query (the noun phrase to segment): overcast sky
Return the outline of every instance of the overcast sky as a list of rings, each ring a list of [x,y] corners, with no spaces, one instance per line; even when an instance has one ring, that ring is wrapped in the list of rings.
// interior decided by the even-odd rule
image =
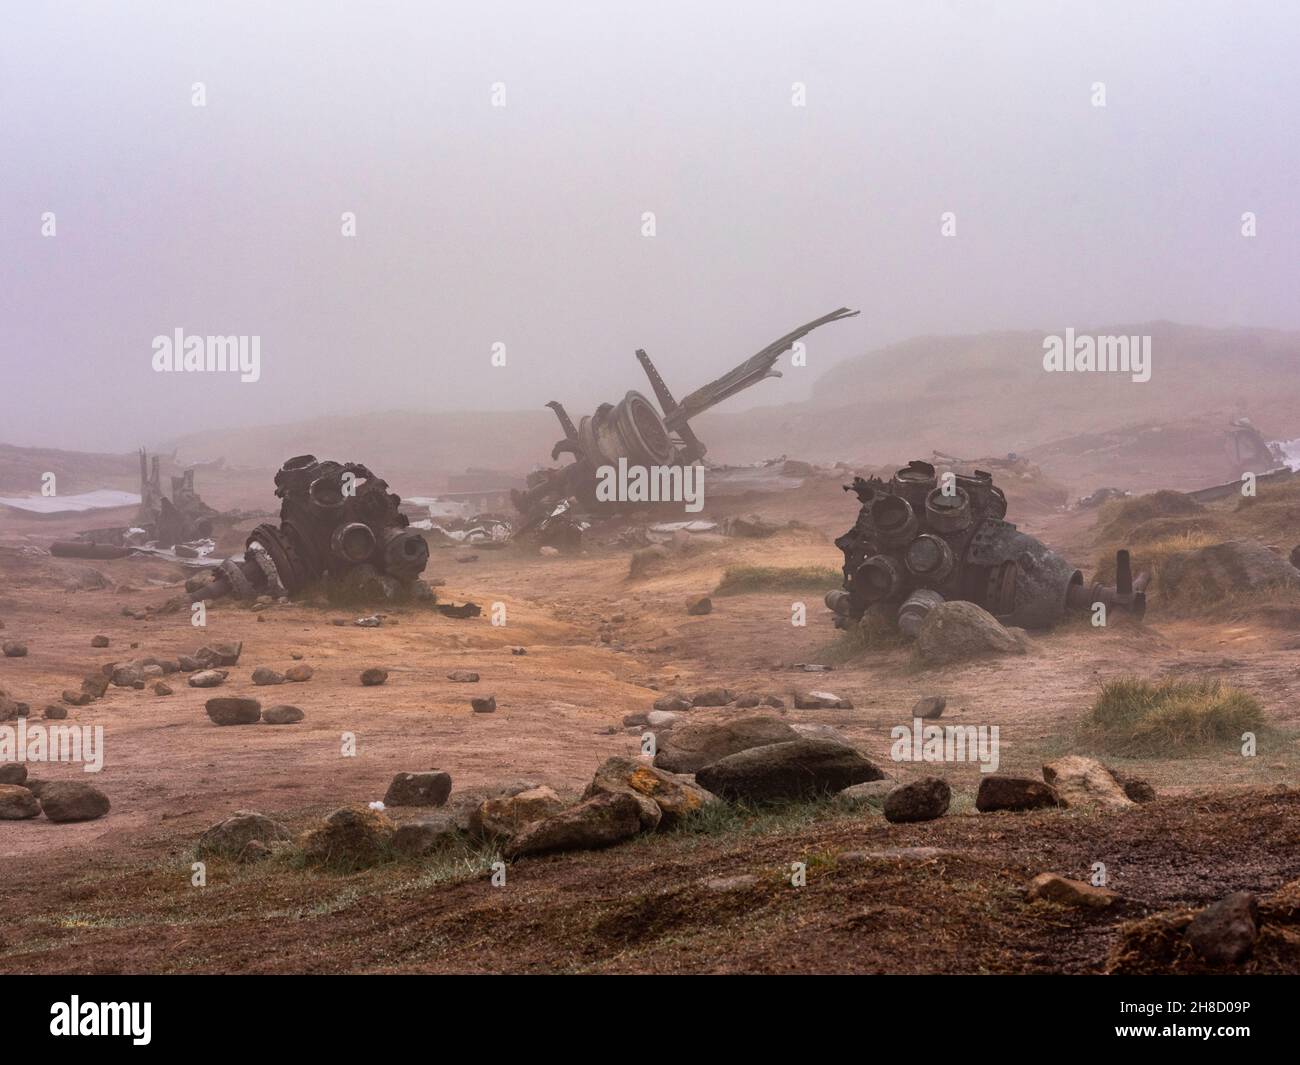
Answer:
[[[1159,320],[1300,328],[1296,283],[1300,225],[1300,7],[1287,2],[1046,2],[518,3],[158,3],[8,4],[0,35],[0,442],[120,450],[213,425],[282,422],[335,410],[532,408],[559,397],[575,416],[644,384],[632,352],[645,346],[680,396],[802,322],[845,304],[864,314],[811,336],[808,367],[762,385],[728,408],[804,397],[815,374],[838,359],[914,335]],[[151,340],[180,327],[188,333],[261,336],[261,380],[153,372]],[[1242,212],[1257,213],[1258,237],[1240,236]],[[941,236],[942,213],[956,213],[956,236]],[[355,212],[356,237],[342,236],[342,213]],[[505,343],[506,366],[490,364],[495,342]],[[56,236],[41,235],[44,213],[54,213]],[[655,236],[643,236],[643,212],[654,212]]]

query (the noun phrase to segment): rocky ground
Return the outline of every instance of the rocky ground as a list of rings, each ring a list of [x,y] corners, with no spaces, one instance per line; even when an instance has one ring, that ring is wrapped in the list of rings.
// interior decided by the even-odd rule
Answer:
[[[38,721],[47,704],[66,707],[67,723],[105,726],[105,768],[93,776],[67,764],[32,769],[43,785],[89,781],[112,805],[91,820],[0,819],[0,969],[8,971],[1088,971],[1195,966],[1178,914],[1244,889],[1257,895],[1258,944],[1243,968],[1291,972],[1300,967],[1284,905],[1268,899],[1300,874],[1297,808],[1300,657],[1292,631],[1247,620],[1160,617],[1098,630],[1080,622],[1030,636],[1023,652],[938,666],[918,665],[906,648],[849,654],[814,591],[712,595],[709,612],[688,609],[715,589],[726,566],[838,566],[830,527],[791,530],[763,540],[718,540],[629,579],[629,549],[597,546],[583,557],[546,558],[529,551],[436,550],[429,571],[442,602],[479,602],[483,616],[456,620],[417,606],[389,607],[377,627],[354,624],[366,611],[305,604],[214,605],[202,630],[160,609],[184,577],[175,567],[135,559],[94,564],[107,586],[93,589],[85,566],[2,549],[1,638],[26,645],[27,655],[0,658],[0,685]],[[791,800],[758,813],[732,803],[651,827],[645,803],[597,801],[607,849],[551,853],[564,824],[537,831],[528,847],[498,836],[443,852],[397,853],[386,835],[375,854],[385,860],[350,873],[333,868],[328,814],[348,806],[359,813],[335,829],[344,843],[366,835],[370,804],[388,800],[384,831],[428,819],[429,807],[393,804],[394,777],[436,771],[450,775],[449,811],[468,817],[493,793],[523,790],[548,815],[580,800],[609,758],[637,759],[649,713],[666,749],[695,722],[725,723],[760,713],[793,730],[816,772],[860,773],[815,748],[829,736],[846,742],[897,785],[942,777],[948,805],[938,820],[888,821],[869,782],[856,800]],[[918,699],[944,697],[943,723],[1000,726],[1000,774],[1044,782],[1043,765],[1078,751],[1077,729],[1102,680],[1128,674],[1218,676],[1256,695],[1270,725],[1254,758],[1233,749],[1107,764],[1154,787],[1154,802],[980,812],[978,765],[896,763],[889,729],[910,722]],[[205,887],[192,886],[195,849],[207,829],[240,810],[259,811],[277,824],[263,855],[210,854]],[[214,689],[190,686],[196,671],[163,672],[205,646],[243,643],[238,660],[185,662],[227,672]],[[1041,872],[1085,882],[1100,861],[1115,897],[1097,905],[1075,886],[1027,889]],[[257,699],[259,723],[221,727],[206,704],[211,699]],[[139,666],[86,705],[72,705],[85,677],[127,660]],[[741,800],[765,770],[744,764],[712,777],[714,788]],[[1031,531],[1070,542],[1079,517],[1029,514]],[[835,484],[825,483],[817,512],[854,514]],[[256,684],[257,669],[283,676],[307,665],[309,679]],[[398,786],[437,796],[443,782],[419,775]],[[298,707],[302,720],[265,724],[274,706]],[[909,799],[923,808],[943,791],[926,782]],[[790,624],[794,601],[807,602],[808,625]],[[504,886],[493,886],[493,861],[508,857]],[[386,671],[384,683],[363,685],[363,671]],[[492,603],[505,604],[505,625],[492,625]]]

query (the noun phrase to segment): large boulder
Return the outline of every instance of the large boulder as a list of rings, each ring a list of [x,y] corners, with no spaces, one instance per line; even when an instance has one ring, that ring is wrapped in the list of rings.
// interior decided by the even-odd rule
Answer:
[[[285,825],[256,811],[240,811],[209,827],[201,836],[196,846],[197,857],[214,856],[237,858],[249,842],[257,841],[265,845],[292,840],[292,833]]]
[[[1276,554],[1260,542],[1253,540],[1233,540],[1170,556],[1161,564],[1159,580],[1162,593],[1173,597],[1192,592],[1198,597],[1219,599],[1232,592],[1255,591],[1271,587],[1300,587],[1300,573],[1286,557]]]
[[[39,792],[39,801],[42,809],[48,819],[57,822],[70,822],[92,820],[105,815],[110,809],[109,799],[97,789],[81,781],[58,781],[45,783]]]
[[[989,775],[981,778],[976,798],[976,809],[982,812],[1009,811],[1021,811],[1060,805],[1060,800],[1052,786],[1038,779],[997,775]]]
[[[0,820],[22,820],[35,817],[40,814],[41,808],[34,794],[28,789],[16,784],[0,784]]]
[[[756,747],[728,756],[701,768],[695,775],[699,784],[720,797],[754,802],[812,797],[837,792],[852,785],[884,778],[881,770],[852,747],[834,741],[817,739],[799,739]]]
[[[928,613],[918,632],[915,649],[917,657],[926,664],[939,665],[970,658],[991,655],[1024,654],[1028,643],[1021,632],[1007,629],[987,611],[975,604],[955,599],[939,604]]]
[[[392,823],[379,812],[367,807],[345,807],[330,813],[322,826],[310,832],[303,841],[304,857],[308,865],[324,866],[343,871],[365,868],[382,862],[390,856],[395,828]]]
[[[800,739],[795,730],[775,716],[759,714],[718,721],[693,721],[681,724],[661,737],[653,765],[672,773],[692,773],[707,765],[733,754],[755,747]]]
[[[641,802],[631,793],[619,792],[597,795],[565,810],[525,827],[509,841],[504,850],[505,857],[512,859],[524,856],[555,851],[598,848],[611,845],[636,835],[642,828]]]
[[[656,768],[642,761],[624,757],[611,757],[599,768],[583,795],[584,799],[600,794],[627,792],[650,799],[657,805],[661,813],[660,827],[670,828],[711,801],[716,801],[714,796],[689,780]]]
[[[398,773],[393,779],[383,799],[385,806],[440,806],[445,804],[451,791],[452,781],[449,773],[438,771],[430,771],[415,773],[406,772]]]
[[[883,812],[886,819],[892,823],[902,823],[928,821],[941,817],[948,809],[951,799],[951,788],[945,780],[935,777],[926,777],[893,789],[886,798],[883,805]]]
[[[496,796],[485,799],[470,815],[469,822],[470,832],[483,839],[512,837],[527,826],[559,813],[565,806],[553,789],[543,786],[538,786],[510,794]]]
[[[392,839],[393,850],[407,857],[421,857],[451,847],[465,840],[466,822],[460,811],[440,809],[424,817],[398,825]]]
[[[1093,759],[1076,755],[1069,755],[1046,763],[1042,770],[1044,780],[1054,788],[1062,805],[1073,807],[1092,806],[1123,808],[1135,805],[1113,774],[1101,763]]]

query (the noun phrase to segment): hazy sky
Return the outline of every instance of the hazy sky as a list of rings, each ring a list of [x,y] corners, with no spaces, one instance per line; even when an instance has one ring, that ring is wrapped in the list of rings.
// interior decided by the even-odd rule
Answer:
[[[1123,2],[565,3],[157,3],[6,4],[0,33],[0,442],[122,450],[191,430],[376,408],[505,409],[563,399],[575,416],[644,384],[632,352],[645,346],[680,396],[805,320],[847,303],[864,314],[811,336],[808,366],[759,387],[734,405],[803,398],[815,374],[837,359],[913,335],[1170,319],[1197,324],[1299,327],[1300,9],[1293,3]],[[261,336],[262,380],[153,372],[151,340],[180,327],[188,333]],[[1258,214],[1258,237],[1240,236],[1242,212]],[[356,237],[341,236],[341,214],[356,212]],[[956,212],[957,235],[940,235],[944,211]],[[506,367],[491,366],[493,343],[506,344]],[[806,107],[792,106],[793,83],[806,84]],[[57,236],[41,235],[43,213],[54,212]],[[1093,107],[1093,83],[1104,82],[1106,107]],[[655,212],[656,235],[641,235],[645,211]],[[204,83],[206,107],[192,106],[193,83]],[[505,107],[493,107],[493,84],[504,83]]]

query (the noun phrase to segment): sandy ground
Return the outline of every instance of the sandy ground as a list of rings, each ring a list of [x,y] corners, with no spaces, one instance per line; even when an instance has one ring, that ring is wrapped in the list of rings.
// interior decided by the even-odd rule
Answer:
[[[108,883],[124,869],[152,869],[142,890],[155,893],[161,868],[183,893],[189,850],[201,830],[237,809],[255,809],[301,828],[337,806],[380,799],[395,772],[437,767],[451,773],[457,790],[529,779],[574,796],[607,756],[635,754],[639,740],[621,727],[623,714],[646,709],[661,692],[718,686],[785,696],[815,688],[850,697],[855,710],[785,711],[788,721],[831,725],[902,780],[936,768],[889,763],[889,731],[922,695],[947,695],[946,721],[1001,727],[1001,771],[1037,774],[1043,759],[1066,751],[1100,681],[1115,675],[1181,672],[1222,676],[1256,694],[1274,728],[1255,759],[1233,755],[1133,763],[1166,797],[1300,784],[1300,656],[1294,634],[1247,625],[1160,621],[1097,630],[1077,622],[1035,637],[1028,656],[918,672],[903,651],[878,652],[816,675],[798,666],[828,661],[836,636],[818,595],[760,594],[715,597],[711,615],[687,617],[685,598],[712,590],[727,565],[839,565],[831,537],[842,528],[827,524],[761,541],[729,541],[642,581],[628,579],[628,549],[596,546],[582,557],[547,559],[520,548],[496,552],[435,550],[426,576],[444,579],[440,600],[482,604],[484,617],[458,621],[418,608],[396,608],[378,629],[346,625],[357,613],[292,604],[256,613],[236,604],[213,605],[206,629],[193,628],[185,612],[132,621],[121,610],[165,603],[185,575],[174,565],[133,560],[92,564],[117,585],[108,591],[67,592],[61,582],[82,563],[23,556],[12,546],[2,549],[4,638],[26,640],[28,656],[0,659],[0,685],[39,710],[106,662],[148,655],[171,657],[210,642],[243,640],[244,654],[220,692],[195,690],[174,676],[172,696],[111,687],[103,700],[70,711],[69,722],[105,726],[106,767],[94,778],[69,765],[40,767],[31,774],[44,779],[87,778],[111,797],[111,814],[89,823],[0,822],[0,901],[32,924],[10,925],[0,946],[0,969],[74,967],[73,939],[87,947],[106,934],[92,927],[53,936],[49,962],[40,962],[37,928],[69,907],[58,885]],[[266,705],[291,702],[307,714],[298,726],[217,728],[202,707],[211,694],[255,695]],[[287,669],[296,653],[316,670],[310,682],[254,687],[249,674],[257,666]],[[1041,514],[1024,525],[1067,542],[1080,534],[1078,517]],[[852,522],[853,504],[834,484],[822,484],[814,510]],[[976,766],[941,768],[966,806],[979,780]],[[389,963],[344,952],[319,969],[383,968]],[[358,674],[373,665],[390,671],[385,686],[362,688]],[[469,697],[493,693],[497,714],[472,714]],[[482,674],[478,684],[452,683],[445,674],[460,667]],[[439,964],[456,970],[477,967],[449,947]],[[569,878],[589,855],[547,862]],[[126,969],[163,967],[156,957],[127,954]],[[789,623],[795,599],[808,605],[807,627]],[[488,619],[492,603],[505,603],[506,625],[495,628]],[[356,738],[356,757],[342,754],[345,733]],[[155,930],[165,942],[175,929],[161,917]],[[95,633],[110,637],[109,649],[90,648]],[[1275,881],[1285,872],[1280,858],[1263,879]],[[771,857],[753,858],[755,870],[770,873]],[[1300,875],[1300,852],[1292,848],[1292,876]],[[853,968],[849,954],[825,967]],[[220,968],[215,952],[196,968]]]

